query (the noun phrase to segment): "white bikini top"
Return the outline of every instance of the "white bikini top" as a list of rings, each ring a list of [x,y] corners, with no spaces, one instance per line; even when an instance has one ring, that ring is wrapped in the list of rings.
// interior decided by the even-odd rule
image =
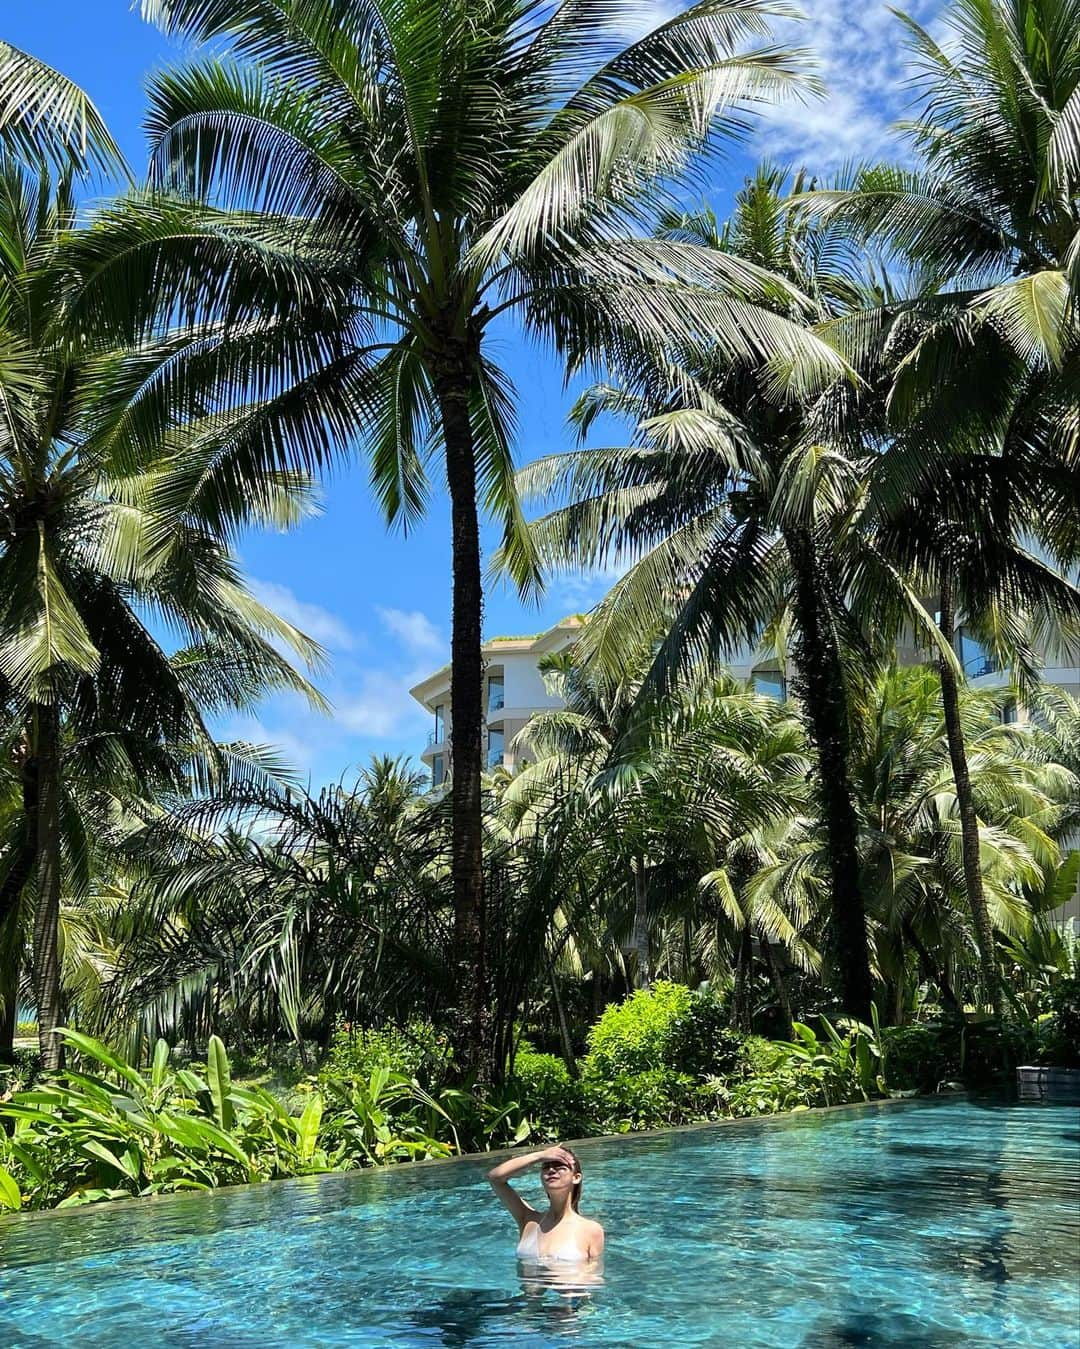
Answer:
[[[543,1262],[585,1263],[588,1259],[588,1253],[575,1244],[568,1245],[555,1252],[541,1253],[539,1247],[539,1224],[532,1220],[522,1233],[515,1252],[519,1259]]]

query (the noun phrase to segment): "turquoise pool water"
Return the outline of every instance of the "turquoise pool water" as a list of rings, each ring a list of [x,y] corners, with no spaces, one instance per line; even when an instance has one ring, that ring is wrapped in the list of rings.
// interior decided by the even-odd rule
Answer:
[[[0,1341],[6,1349],[188,1347],[242,1349],[271,1346],[491,1346],[653,1349],[657,1346],[806,1346],[1051,1346],[1076,1349],[1080,1324],[1080,1111],[1063,1107],[1009,1106],[952,1100],[818,1114],[582,1145],[586,1211],[606,1223],[609,1246],[604,1286],[579,1299],[523,1286],[512,1254],[515,1232],[483,1181],[483,1160],[351,1175],[0,1222]]]

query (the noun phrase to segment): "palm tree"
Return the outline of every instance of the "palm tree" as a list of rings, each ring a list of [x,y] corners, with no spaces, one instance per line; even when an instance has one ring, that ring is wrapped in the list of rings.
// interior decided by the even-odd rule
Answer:
[[[128,898],[120,920],[112,925],[115,956],[101,999],[104,1028],[140,1036],[182,1035],[191,1043],[217,1032],[240,1044],[284,1034],[302,1048],[305,1034],[328,1038],[336,1014],[366,1024],[392,1018],[403,1024],[447,999],[445,954],[448,928],[442,894],[447,862],[445,809],[423,793],[423,778],[401,761],[378,759],[362,770],[354,787],[328,786],[314,796],[291,784],[269,779],[228,782],[202,797],[176,801],[128,839],[119,852],[128,877]]]
[[[663,634],[648,688],[663,688],[674,674],[793,632],[796,680],[819,759],[817,785],[827,839],[833,900],[832,946],[846,1010],[868,1019],[872,988],[857,843],[858,823],[849,772],[851,709],[873,668],[872,627],[858,618],[886,602],[909,615],[910,589],[881,555],[867,520],[863,482],[881,430],[881,366],[857,317],[885,299],[880,287],[865,282],[862,254],[846,245],[842,232],[814,228],[795,218],[783,196],[784,173],[765,165],[740,193],[734,217],[721,229],[710,213],[669,220],[668,232],[773,277],[774,304],[819,341],[837,342],[864,366],[864,379],[856,382],[846,361],[823,382],[795,381],[787,359],[749,360],[720,348],[710,360],[644,367],[637,390],[597,390],[578,407],[583,431],[599,410],[633,411],[639,419],[639,443],[625,450],[585,450],[540,461],[519,475],[524,493],[560,506],[532,526],[540,555],[554,563],[591,565],[619,558],[632,564],[595,613],[581,640],[583,650],[615,668],[633,637],[643,631]],[[806,186],[800,175],[791,192],[797,201]]]
[[[968,903],[963,859],[965,840],[941,687],[935,671],[917,667],[887,672],[877,681],[862,720],[854,771],[864,822],[864,866],[872,878],[879,962],[894,968],[898,994],[903,986],[903,954],[906,945],[917,951],[925,976],[936,981],[954,1013],[961,1010],[948,971],[954,964],[962,978],[973,950],[981,983],[981,938]],[[958,702],[971,790],[976,804],[982,876],[992,931],[1016,938],[1030,921],[1029,896],[1042,890],[1045,877],[1056,870],[1078,778],[1058,758],[1054,736],[1033,723],[1002,724],[1001,710],[1014,691],[963,688]]]
[[[950,40],[942,47],[911,19],[901,16],[908,29],[923,111],[907,130],[918,160],[915,168],[863,167],[845,189],[811,195],[804,205],[905,257],[927,283],[909,311],[916,320],[889,402],[900,441],[875,490],[889,512],[907,513],[909,559],[917,519],[922,525],[921,555],[935,593],[943,632],[951,643],[959,612],[966,623],[990,629],[992,646],[1012,617],[1012,648],[1027,646],[1017,621],[1028,605],[1049,598],[1075,618],[1078,599],[1016,546],[1035,538],[1063,569],[1080,557],[1075,439],[1080,360],[1076,302],[1080,289],[1080,4],[1075,0],[953,0],[946,14]],[[979,939],[985,993],[1000,1013],[1001,995],[978,854],[978,826],[966,761],[955,672],[947,660],[940,666],[950,745],[963,826],[966,885]],[[987,540],[1004,538],[995,567]],[[1013,563],[1000,563],[1001,551],[1013,551]]]
[[[224,411],[206,425],[165,429],[155,460],[121,473],[136,457],[126,421],[139,413],[147,372],[169,360],[170,343],[128,351],[89,348],[84,328],[71,318],[72,273],[63,248],[74,218],[70,174],[52,189],[47,175],[30,176],[9,160],[0,162],[0,469],[0,702],[6,723],[15,725],[23,811],[0,891],[0,928],[29,884],[34,884],[33,974],[42,1052],[48,1068],[58,1063],[59,1045],[52,1033],[61,1016],[58,928],[63,877],[83,846],[65,777],[78,764],[103,783],[123,777],[146,787],[160,770],[167,746],[214,754],[203,712],[248,704],[263,688],[288,687],[318,697],[271,644],[271,636],[313,661],[319,649],[249,596],[211,524],[194,509],[176,511],[177,485],[201,447],[210,459],[228,418]],[[303,485],[251,492],[249,516],[287,519],[302,503]],[[183,646],[167,656],[148,625],[148,612],[172,629]]]
[[[33,56],[0,39],[0,150],[27,166],[50,165],[55,172],[70,170],[82,177],[94,169],[107,173],[124,169],[122,155],[95,106],[77,85]]]
[[[684,952],[697,944],[690,928],[733,929],[748,943],[754,935],[798,947],[799,939],[787,918],[767,899],[756,909],[736,894],[749,872],[750,837],[760,838],[789,817],[809,771],[801,729],[787,709],[722,677],[682,691],[678,697],[652,701],[639,697],[640,677],[649,664],[647,650],[636,675],[613,686],[601,670],[580,660],[580,653],[560,653],[548,662],[548,685],[566,701],[566,708],[537,715],[519,735],[537,757],[508,787],[503,800],[525,819],[540,809],[546,832],[557,818],[569,818],[588,844],[566,847],[575,875],[552,877],[548,883],[569,893],[575,888],[580,853],[590,850],[601,858],[598,891],[603,905],[599,914],[612,934],[629,935],[633,980],[639,987],[650,983],[653,967],[652,931],[666,921],[681,925]],[[691,978],[696,960],[683,960],[682,977]]]
[[[143,0],[142,13],[171,34],[196,42],[229,41],[230,58],[209,58],[154,79],[150,124],[155,181],[215,205],[130,203],[111,245],[141,298],[160,313],[208,309],[231,320],[235,339],[218,353],[233,378],[240,352],[253,360],[270,405],[238,451],[261,463],[316,463],[357,441],[369,451],[373,486],[388,519],[409,527],[427,506],[427,451],[441,450],[451,503],[455,962],[460,990],[459,1049],[470,1063],[488,1062],[481,806],[481,572],[479,507],[500,520],[512,571],[523,589],[539,580],[513,489],[514,390],[494,360],[491,338],[513,317],[576,364],[592,360],[602,340],[627,357],[711,330],[738,350],[796,341],[777,318],[754,311],[759,282],[744,269],[741,293],[721,304],[698,284],[719,265],[698,250],[626,236],[653,212],[694,151],[709,151],[739,132],[752,105],[801,85],[802,58],[772,46],[743,54],[744,40],[766,38],[770,19],[788,8],[768,0],[701,0],[627,42],[626,25],[649,17],[650,6],[542,0],[291,0],[238,7],[227,0]],[[270,323],[275,340],[252,339],[249,322]]]

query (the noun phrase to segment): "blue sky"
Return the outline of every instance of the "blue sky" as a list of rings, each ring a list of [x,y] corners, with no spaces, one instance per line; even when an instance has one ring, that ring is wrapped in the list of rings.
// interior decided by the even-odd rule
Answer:
[[[331,719],[312,713],[295,698],[269,699],[258,715],[223,727],[225,733],[279,745],[297,768],[316,784],[337,778],[373,753],[413,753],[422,745],[427,719],[406,694],[409,684],[447,660],[450,603],[448,515],[441,497],[434,501],[427,521],[409,537],[388,533],[370,502],[362,463],[342,468],[324,483],[322,514],[286,535],[264,533],[244,539],[241,560],[262,597],[327,647],[333,665],[318,682],[335,707]],[[830,91],[826,100],[771,111],[745,152],[739,151],[715,183],[714,204],[722,213],[753,160],[764,153],[824,173],[847,161],[888,152],[891,126],[909,95],[902,82],[900,29],[884,5],[872,0],[802,0],[807,22],[783,25],[783,40],[814,49]],[[181,52],[132,12],[129,0],[4,0],[0,37],[26,49],[78,81],[97,103],[137,173],[146,159],[141,130],[146,74],[176,59]],[[572,399],[551,357],[507,333],[497,354],[513,378],[520,395],[519,462],[572,445],[564,420]],[[488,634],[535,631],[600,599],[604,578],[576,576],[553,579],[541,608],[525,607],[506,589],[488,593],[485,626]],[[922,21],[933,20],[940,0],[915,0],[906,7]],[[627,9],[661,16],[676,5],[638,3]]]

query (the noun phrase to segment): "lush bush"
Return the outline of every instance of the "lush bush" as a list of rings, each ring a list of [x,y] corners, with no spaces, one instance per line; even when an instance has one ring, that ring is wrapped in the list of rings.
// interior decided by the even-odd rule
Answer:
[[[390,1026],[377,1028],[354,1027],[342,1018],[338,1018],[328,1052],[320,1072],[320,1082],[343,1079],[369,1081],[375,1068],[386,1068],[391,1073],[430,1084],[441,1082],[445,1076],[449,1050],[447,1039],[428,1022],[414,1021],[403,1027]]]
[[[52,1207],[183,1189],[204,1189],[420,1157],[446,1156],[461,1146],[449,1102],[465,1093],[446,1093],[442,1100],[380,1065],[365,1082],[338,1080],[328,1097],[311,1089],[302,1113],[294,1115],[267,1089],[235,1084],[225,1046],[213,1036],[204,1072],[173,1066],[168,1045],[159,1040],[149,1070],[141,1071],[103,1044],[72,1031],[64,1032],[70,1050],[78,1054],[81,1064],[0,1105],[0,1119],[13,1122],[11,1135],[0,1134],[0,1207]]]
[[[1080,964],[1070,974],[1057,981],[1050,993],[1051,1012],[1041,1028],[1040,1060],[1053,1066],[1080,1067]]]
[[[606,1134],[669,1127],[707,1118],[703,1111],[699,1083],[691,1076],[663,1066],[637,1073],[621,1074],[611,1080],[592,1075],[584,1078],[582,1084],[584,1114],[589,1134]]]
[[[212,1038],[204,1075],[171,1067],[169,1045],[159,1040],[148,1072],[141,1072],[103,1044],[71,1031],[64,1032],[69,1048],[82,1056],[82,1071],[70,1070],[0,1105],[0,1116],[14,1122],[12,1136],[0,1138],[0,1158],[4,1165],[2,1203],[9,1207],[68,1205],[182,1189],[208,1189],[223,1184],[263,1180],[330,1169],[341,1161],[319,1146],[323,1099],[314,1094],[301,1118],[293,1117],[270,1092],[234,1086],[224,1045]]]
[[[882,1029],[881,1036],[883,1059],[883,1077],[889,1091],[933,1091],[954,1074],[955,1062],[946,1037],[942,1035],[939,1025],[921,1023]]]
[[[984,1085],[1010,1077],[1014,1068],[1024,1059],[1039,1054],[1033,1028],[1009,1022],[1003,1025],[991,1017],[954,1018],[885,1029],[880,1033],[884,1060],[883,1075],[888,1091],[935,1091],[943,1082],[959,1082],[971,1085]]]
[[[691,993],[687,987],[660,980],[650,988],[637,990],[622,1002],[609,1005],[588,1033],[586,1071],[588,1076],[612,1080],[618,1077],[673,1066],[674,1052],[685,1019],[690,1015]]]
[[[742,1038],[728,1028],[726,1015],[720,1001],[710,993],[695,994],[686,986],[660,981],[648,989],[638,990],[622,1002],[608,1006],[588,1034],[585,1075],[610,1079],[664,1068],[693,1075],[707,1075],[731,1070],[736,1062]]]
[[[12,1064],[0,1064],[0,1099],[13,1092],[34,1085],[41,1073],[41,1057],[38,1049],[16,1048],[13,1054]]]
[[[513,1072],[507,1085],[507,1096],[517,1102],[523,1118],[529,1121],[535,1138],[550,1141],[583,1136],[588,1130],[581,1079],[572,1078],[563,1059],[555,1055],[539,1052],[526,1042],[519,1044],[515,1057]]]
[[[735,1071],[739,1063],[745,1037],[730,1027],[728,1010],[718,997],[709,993],[693,993],[687,1013],[673,1027],[668,1065],[682,1072],[697,1076],[719,1075]]]

